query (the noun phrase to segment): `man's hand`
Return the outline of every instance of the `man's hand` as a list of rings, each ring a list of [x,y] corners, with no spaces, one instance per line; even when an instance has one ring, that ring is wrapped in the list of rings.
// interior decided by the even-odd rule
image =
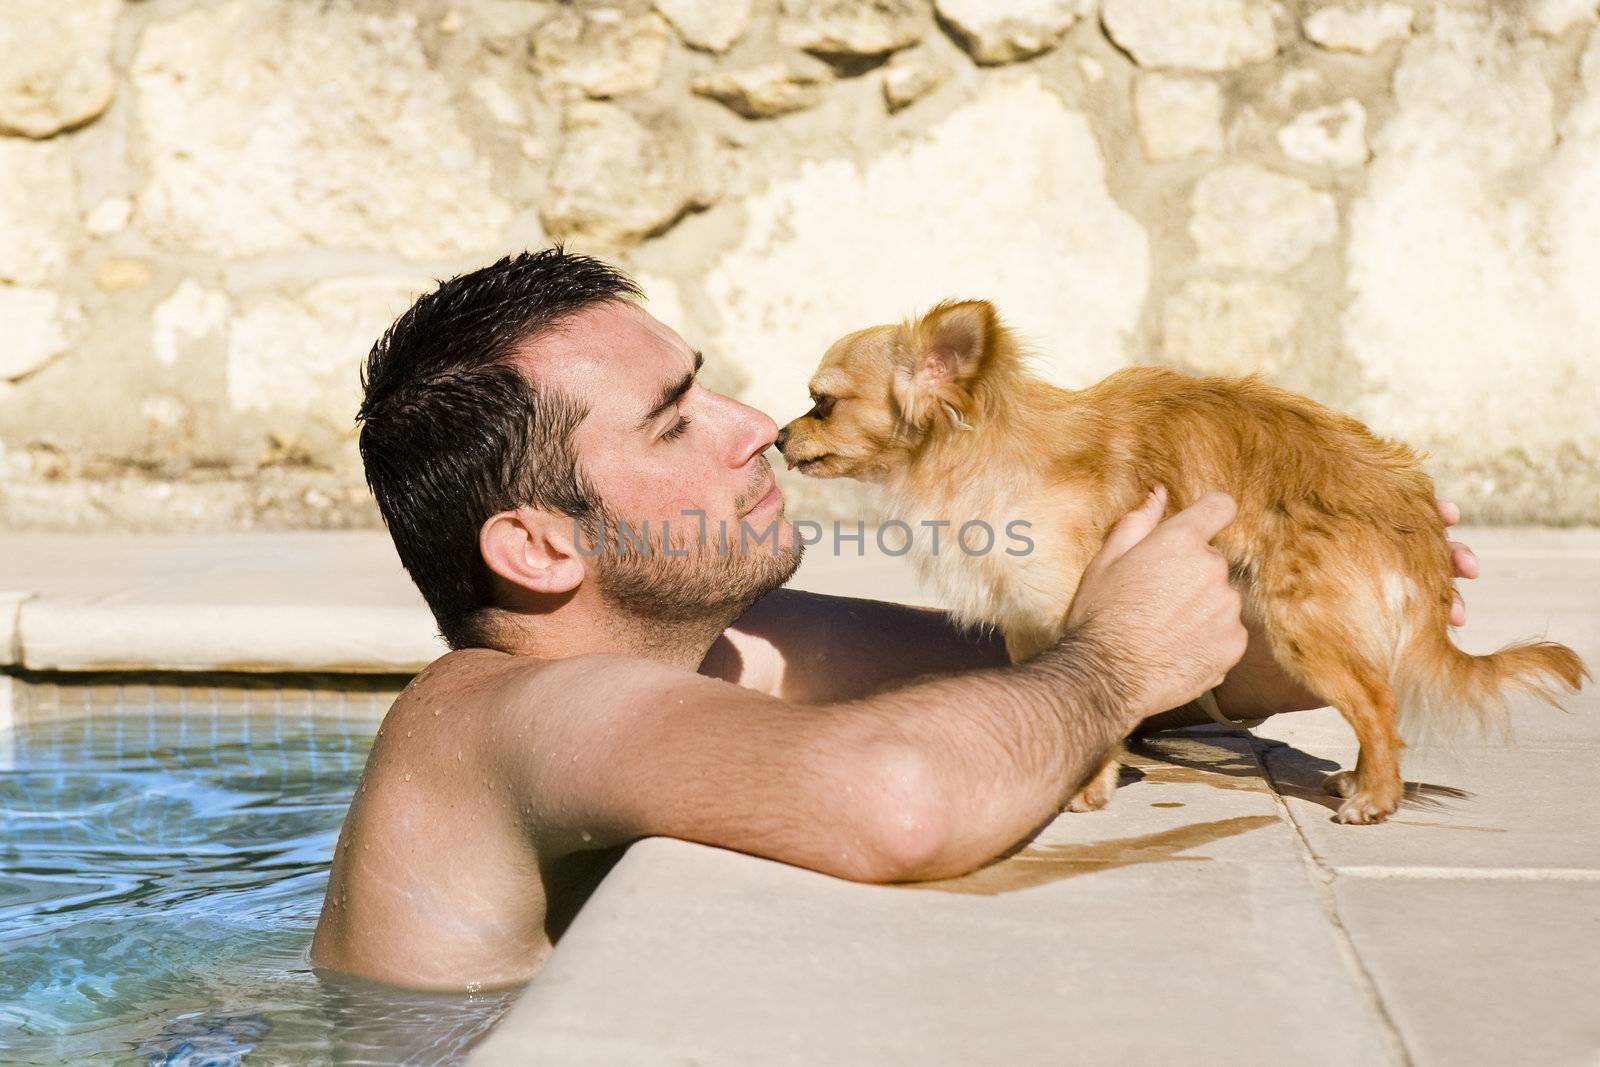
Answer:
[[[1245,718],[1324,707],[1329,702],[1304,687],[1283,669],[1272,654],[1267,636],[1258,623],[1246,618],[1245,625],[1250,638],[1245,653],[1216,692],[1218,706],[1230,717]],[[1456,577],[1475,579],[1479,574],[1476,556],[1464,542],[1448,541]],[[1459,592],[1454,592],[1449,615],[1450,626],[1459,626],[1465,623],[1465,604]],[[1457,524],[1460,518],[1459,508],[1451,502],[1439,500],[1437,506],[1446,528]]]
[[[1130,700],[1131,725],[1150,715],[1186,703],[1205,690],[1217,686],[1245,652],[1248,634],[1240,619],[1241,599],[1229,583],[1229,561],[1208,542],[1236,516],[1236,502],[1225,493],[1210,492],[1164,521],[1159,520],[1166,503],[1166,489],[1160,486],[1115,526],[1087,566],[1067,616],[1065,631],[1086,633],[1115,651]]]
[[[1478,564],[1475,554],[1464,542],[1446,541],[1452,551],[1452,560],[1456,576],[1471,580],[1478,576]],[[1465,605],[1459,591],[1453,591],[1449,619],[1450,625],[1458,627],[1465,624]],[[1446,527],[1457,524],[1461,518],[1459,508],[1452,502],[1437,500],[1436,504]]]

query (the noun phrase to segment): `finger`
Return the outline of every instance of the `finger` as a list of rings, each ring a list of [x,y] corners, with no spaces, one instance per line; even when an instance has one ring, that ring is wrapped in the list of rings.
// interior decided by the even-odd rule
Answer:
[[[1144,499],[1141,504],[1122,518],[1111,531],[1089,566],[1104,565],[1120,557],[1146,537],[1159,523],[1166,504],[1167,496],[1165,487],[1159,484]]]
[[[1445,526],[1456,525],[1460,520],[1460,514],[1459,507],[1452,502],[1441,500],[1436,500],[1436,505]]]
[[[1162,525],[1175,529],[1190,529],[1208,542],[1234,519],[1237,513],[1237,505],[1233,497],[1222,491],[1208,491],[1187,508],[1171,517]]]
[[[1449,612],[1449,621],[1451,626],[1459,627],[1465,624],[1465,602],[1459,592],[1453,591],[1451,606]]]
[[[1452,560],[1457,576],[1470,579],[1478,578],[1479,570],[1477,558],[1471,549],[1463,543],[1455,541],[1448,541],[1452,554]]]

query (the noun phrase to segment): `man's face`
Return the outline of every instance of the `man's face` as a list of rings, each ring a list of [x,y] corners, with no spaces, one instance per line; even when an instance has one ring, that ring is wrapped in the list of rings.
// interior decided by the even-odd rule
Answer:
[[[701,358],[677,333],[634,304],[615,300],[585,309],[537,346],[530,358],[540,380],[586,404],[590,412],[573,434],[577,462],[598,493],[604,512],[604,552],[590,560],[590,570],[603,594],[633,610],[659,618],[689,619],[729,607],[741,608],[788,580],[803,552],[784,513],[784,502],[764,452],[776,440],[777,426],[763,413],[703,387],[695,377]],[[592,553],[594,541],[584,538],[583,546]]]

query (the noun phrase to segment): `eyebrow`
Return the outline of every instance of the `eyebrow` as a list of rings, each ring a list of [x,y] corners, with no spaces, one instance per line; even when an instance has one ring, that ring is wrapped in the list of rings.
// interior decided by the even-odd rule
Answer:
[[[637,430],[641,432],[645,430],[664,412],[678,402],[692,386],[695,375],[699,372],[703,363],[703,353],[696,349],[693,370],[674,381],[669,383],[662,388],[654,405],[639,421]]]

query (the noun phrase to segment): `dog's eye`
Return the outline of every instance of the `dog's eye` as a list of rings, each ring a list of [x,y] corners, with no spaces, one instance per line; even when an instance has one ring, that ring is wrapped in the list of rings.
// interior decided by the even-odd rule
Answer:
[[[835,400],[832,396],[821,396],[819,397],[814,397],[814,402],[813,415],[818,419],[826,419],[832,412]]]

